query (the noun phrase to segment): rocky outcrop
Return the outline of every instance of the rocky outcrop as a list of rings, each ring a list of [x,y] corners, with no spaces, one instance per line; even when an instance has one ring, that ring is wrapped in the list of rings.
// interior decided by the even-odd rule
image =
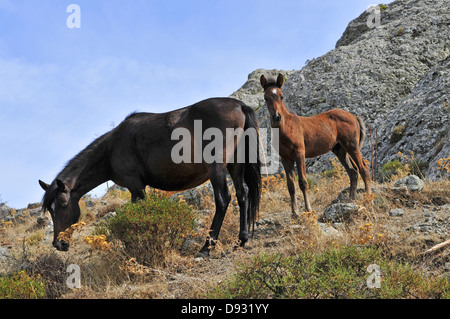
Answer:
[[[383,7],[380,11],[380,25],[372,28],[368,26],[369,13],[365,12],[349,24],[342,37],[337,42],[335,49],[320,57],[311,61],[300,70],[286,72],[281,70],[257,70],[251,73],[248,80],[233,96],[256,108],[261,127],[268,127],[267,112],[259,82],[260,74],[273,76],[281,72],[288,78],[283,89],[286,103],[291,110],[302,116],[311,116],[333,108],[341,108],[361,117],[365,120],[368,130],[372,129],[374,147],[377,151],[377,169],[394,158],[399,159],[397,152],[414,152],[416,160],[429,163],[423,166],[424,174],[432,178],[440,177],[441,172],[437,172],[436,163],[439,158],[450,155],[449,120],[450,108],[449,94],[450,14],[447,0],[397,0]],[[322,170],[331,154],[315,160],[311,160],[307,163],[310,172]],[[364,158],[371,159],[371,145],[368,137],[363,148]],[[375,130],[379,137],[378,144],[375,143]]]

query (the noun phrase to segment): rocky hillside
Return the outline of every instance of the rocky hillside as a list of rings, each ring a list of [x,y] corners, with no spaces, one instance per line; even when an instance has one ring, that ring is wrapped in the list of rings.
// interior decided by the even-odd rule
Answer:
[[[365,120],[368,130],[372,128],[373,146],[377,151],[376,166],[379,170],[384,163],[394,159],[399,159],[398,152],[409,154],[412,150],[417,162],[422,163],[421,168],[423,174],[432,179],[440,178],[443,173],[436,170],[436,163],[439,159],[450,155],[450,30],[450,12],[448,0],[398,0],[380,7],[380,26],[371,26],[367,22],[370,18],[369,13],[365,12],[351,22],[337,43],[335,49],[322,56],[311,61],[300,70],[291,71],[258,69],[250,74],[247,82],[232,95],[257,108],[259,119],[262,127],[270,127],[259,81],[260,74],[275,76],[280,72],[286,76],[287,80],[283,89],[286,102],[291,110],[302,116],[311,116],[333,108],[341,108],[360,116]],[[308,161],[309,171],[323,169],[323,165],[331,155],[325,155],[321,159]],[[363,148],[363,156],[370,160],[372,154],[369,136]],[[375,132],[379,133],[376,144]]]

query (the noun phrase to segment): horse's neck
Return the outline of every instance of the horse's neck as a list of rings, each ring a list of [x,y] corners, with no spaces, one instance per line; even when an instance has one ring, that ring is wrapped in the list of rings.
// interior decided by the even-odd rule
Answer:
[[[288,144],[292,143],[297,144],[300,137],[303,131],[303,127],[301,123],[302,119],[303,118],[293,113],[288,112],[282,116],[284,119],[282,124],[280,128],[280,137],[283,142]]]
[[[102,136],[81,152],[73,159],[68,164],[63,171],[56,177],[60,179],[70,188],[72,193],[74,196],[78,195],[80,197],[99,185],[109,180],[108,167],[106,159],[107,154],[106,149],[106,139]]]
[[[106,170],[102,165],[87,165],[84,169],[70,176],[67,176],[62,179],[65,184],[68,185],[71,190],[72,195],[80,198],[87,193],[96,187],[109,180]]]
[[[290,111],[285,110],[285,111],[282,115],[282,116],[284,119],[284,127],[285,129],[290,131],[293,128],[297,127],[299,124],[301,119],[300,116],[297,115],[289,112]]]

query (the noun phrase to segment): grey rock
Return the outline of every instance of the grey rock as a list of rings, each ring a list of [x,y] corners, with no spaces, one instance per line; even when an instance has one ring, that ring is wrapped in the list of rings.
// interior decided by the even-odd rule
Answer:
[[[118,213],[114,211],[110,211],[112,212],[109,212],[102,217],[101,219],[104,221],[106,221],[116,216],[117,214]]]
[[[414,175],[410,175],[406,177],[399,180],[395,182],[394,187],[392,188],[394,191],[398,190],[402,190],[406,188],[407,190],[415,192],[419,192],[423,189],[424,185],[424,183],[418,176]]]
[[[328,223],[318,223],[319,226],[322,233],[323,234],[327,236],[338,236],[341,234],[339,230],[338,230],[332,226],[327,224]]]
[[[11,212],[11,208],[4,203],[0,203],[0,220],[4,220],[7,216],[9,216]]]
[[[26,216],[22,213],[17,212],[19,213],[15,213],[17,214],[7,216],[4,220],[7,222],[11,221],[11,222],[15,224],[19,224],[24,223],[27,216]]]
[[[337,203],[331,205],[326,208],[322,216],[321,221],[326,222],[340,222],[349,218],[351,214],[355,213],[357,212],[359,208],[357,204],[353,203]]]
[[[3,261],[7,259],[9,255],[9,250],[6,248],[0,247],[0,261]]]
[[[449,272],[450,272],[450,262],[446,262],[444,266],[444,271]]]
[[[392,209],[389,211],[389,215],[393,217],[402,216],[404,215],[404,213],[403,209]]]
[[[175,194],[170,197],[172,200],[176,200],[181,196],[188,205],[192,205],[195,209],[203,209],[204,207],[203,203],[202,198],[207,195],[214,196],[214,194],[212,186],[210,182],[207,182],[207,183],[191,189],[189,189],[180,193]]]

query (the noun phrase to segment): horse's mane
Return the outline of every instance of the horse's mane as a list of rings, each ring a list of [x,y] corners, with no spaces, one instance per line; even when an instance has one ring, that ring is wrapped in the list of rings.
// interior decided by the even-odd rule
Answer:
[[[111,132],[108,132],[103,135],[99,137],[92,142],[84,149],[69,161],[51,184],[49,188],[45,193],[43,197],[43,206],[44,210],[48,210],[51,206],[53,202],[56,197],[57,190],[56,179],[59,179],[64,182],[74,177],[76,177],[82,172],[85,167],[87,163],[92,157],[93,154],[99,150],[99,147],[107,147],[107,143],[104,142],[108,139],[108,137]]]
[[[94,152],[98,152],[98,148],[101,146],[106,146],[104,142],[108,136],[112,132],[108,132],[101,136],[96,139],[78,154],[67,163],[62,171],[58,174],[57,178],[61,179],[63,181],[68,178],[76,176],[84,169],[87,162],[93,156]]]

